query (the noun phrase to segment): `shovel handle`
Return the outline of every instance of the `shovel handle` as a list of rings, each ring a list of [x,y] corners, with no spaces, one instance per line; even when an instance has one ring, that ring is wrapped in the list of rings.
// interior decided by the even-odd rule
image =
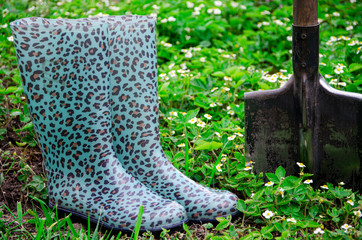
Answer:
[[[293,25],[296,26],[300,26],[305,27],[318,25],[318,0],[293,0]]]

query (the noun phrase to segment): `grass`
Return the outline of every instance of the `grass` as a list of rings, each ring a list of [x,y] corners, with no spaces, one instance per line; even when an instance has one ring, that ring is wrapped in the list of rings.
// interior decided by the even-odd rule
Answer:
[[[285,83],[292,72],[291,51],[291,36],[292,8],[291,1],[282,0],[268,1],[223,1],[220,6],[219,1],[159,1],[139,0],[126,2],[100,1],[41,1],[11,0],[0,3],[2,10],[0,16],[0,191],[0,239],[123,239],[131,237],[120,233],[114,233],[90,224],[79,225],[67,215],[63,216],[46,206],[47,196],[46,179],[42,169],[39,151],[23,94],[9,24],[13,20],[30,16],[76,18],[104,15],[138,14],[142,15],[157,14],[157,33],[161,140],[166,155],[175,166],[193,179],[207,186],[227,189],[239,195],[238,209],[244,213],[241,219],[219,218],[218,224],[184,225],[182,231],[173,232],[165,230],[156,236],[148,232],[141,234],[136,231],[132,238],[152,239],[156,237],[164,239],[354,239],[362,237],[361,218],[362,196],[340,185],[311,186],[308,180],[312,178],[307,169],[301,168],[301,176],[285,176],[285,170],[279,167],[275,173],[255,174],[252,163],[244,161],[244,92],[274,89]],[[362,44],[360,2],[351,0],[319,0],[320,33],[320,72],[333,87],[345,91],[362,93],[362,67],[361,60]],[[264,176],[268,178],[268,182],[264,182]],[[13,198],[9,195],[19,193]]]

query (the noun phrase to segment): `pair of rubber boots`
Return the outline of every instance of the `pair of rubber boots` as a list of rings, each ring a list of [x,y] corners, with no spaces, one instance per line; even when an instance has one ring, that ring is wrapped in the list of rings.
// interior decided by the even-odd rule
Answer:
[[[59,19],[27,18],[18,20],[11,23],[20,73],[31,116],[45,162],[50,202],[50,206],[56,205],[60,209],[80,216],[121,231],[131,231],[135,226],[140,206],[144,206],[141,229],[153,231],[175,227],[187,221],[212,221],[218,217],[237,214],[236,205],[238,198],[230,192],[206,188],[183,175],[165,157],[160,144],[158,122],[158,98],[156,36],[156,19],[145,16],[112,16],[89,19]]]

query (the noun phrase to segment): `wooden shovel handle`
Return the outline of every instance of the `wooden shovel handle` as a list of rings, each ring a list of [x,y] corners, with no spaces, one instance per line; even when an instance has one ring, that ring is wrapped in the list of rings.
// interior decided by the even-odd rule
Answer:
[[[296,26],[301,26],[305,27],[310,26],[314,26],[318,24],[318,0],[293,0],[293,25]]]

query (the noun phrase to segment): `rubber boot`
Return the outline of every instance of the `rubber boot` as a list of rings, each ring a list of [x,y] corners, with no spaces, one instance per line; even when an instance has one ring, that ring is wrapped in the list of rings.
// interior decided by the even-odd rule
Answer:
[[[112,55],[110,62],[112,94],[111,93],[112,123],[115,150],[118,158],[129,172],[147,186],[161,195],[178,202],[185,207],[190,220],[197,221],[213,221],[218,217],[237,214],[236,206],[238,198],[233,194],[227,191],[214,190],[204,187],[185,176],[172,165],[165,156],[160,143],[158,115],[158,92],[156,38],[156,20],[150,17],[123,16],[125,22],[133,22],[135,17],[139,23],[126,25],[122,32],[117,28],[112,31],[110,40],[112,43],[110,48]]]
[[[109,28],[111,24],[107,18],[65,20],[61,19],[25,18],[11,23],[22,82],[32,120],[45,163],[50,203],[51,208],[55,205],[60,209],[93,221],[121,231],[131,231],[135,226],[140,207],[144,205],[141,230],[159,231],[163,228],[170,228],[180,225],[187,220],[184,208],[176,202],[163,198],[143,185],[123,168],[116,156],[112,145],[110,103],[110,66],[109,62],[111,58]]]

